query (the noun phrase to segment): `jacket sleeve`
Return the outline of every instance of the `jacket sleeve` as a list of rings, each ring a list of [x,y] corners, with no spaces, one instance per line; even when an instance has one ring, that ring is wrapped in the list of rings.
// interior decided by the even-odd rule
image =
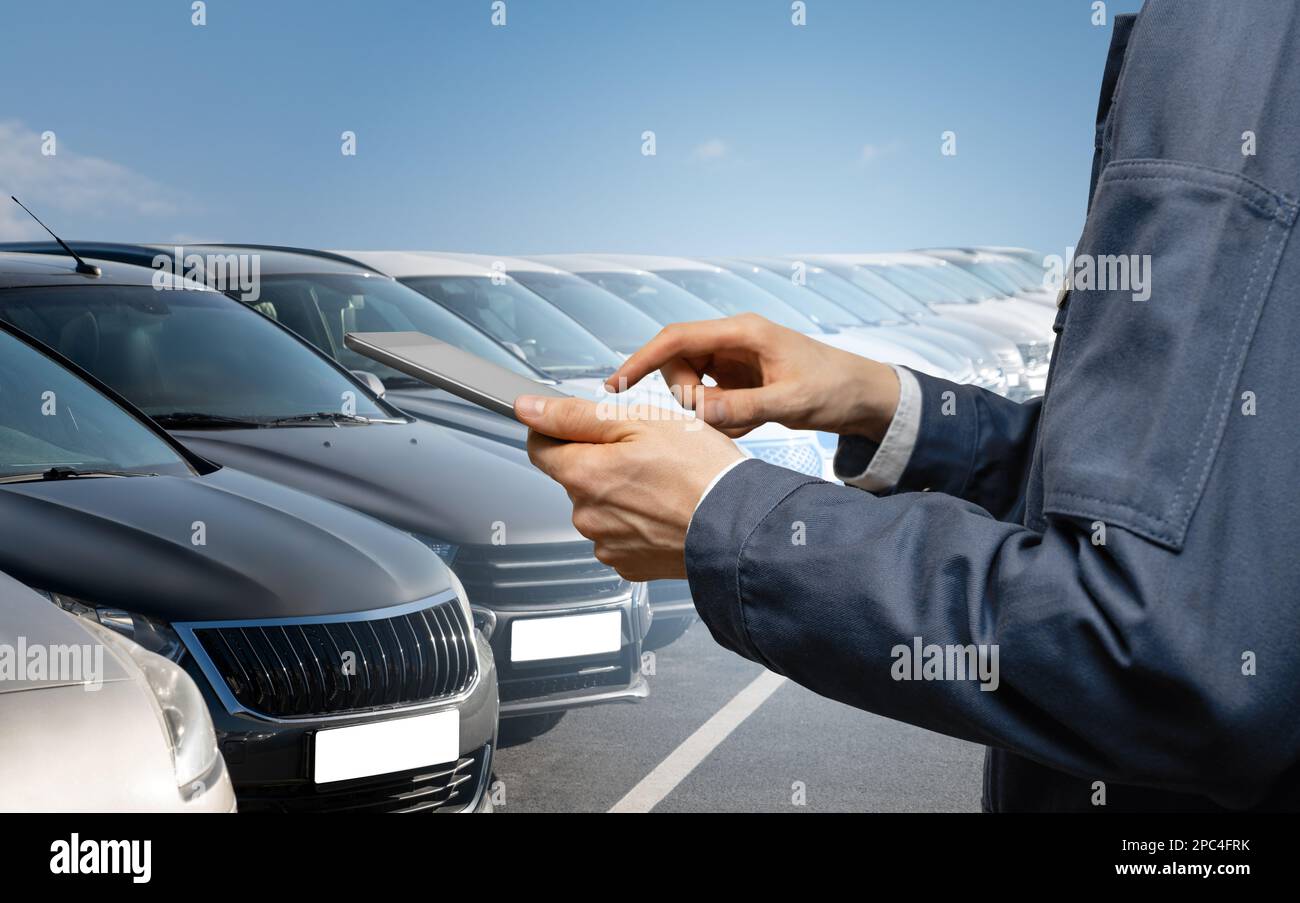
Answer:
[[[697,509],[686,542],[687,569],[697,609],[720,644],[831,699],[960,738],[1006,749],[1075,776],[1200,793],[1232,806],[1261,791],[1292,761],[1291,730],[1276,732],[1277,700],[1293,698],[1300,670],[1282,647],[1272,651],[1274,672],[1246,691],[1235,650],[1250,647],[1240,634],[1264,622],[1288,637],[1300,634],[1295,607],[1258,613],[1262,600],[1240,599],[1231,618],[1209,602],[1187,608],[1164,597],[1176,552],[1122,528],[1111,528],[1105,545],[1095,545],[1090,524],[1052,515],[1043,533],[997,519],[970,499],[1001,495],[1010,482],[979,463],[990,448],[1020,448],[1024,440],[971,427],[982,421],[1014,424],[1014,436],[1023,436],[1030,419],[993,403],[962,428],[928,431],[940,437],[917,472],[929,467],[939,488],[963,490],[968,500],[935,491],[878,497],[749,459],[726,475]],[[932,646],[985,649],[993,670],[983,679],[929,679],[909,657]]]
[[[1035,443],[1042,401],[1038,399],[1017,403],[975,386],[957,384],[914,371],[921,392],[920,425],[913,453],[894,492],[936,491],[970,501],[999,519],[1016,519],[1022,507],[1026,479]]]

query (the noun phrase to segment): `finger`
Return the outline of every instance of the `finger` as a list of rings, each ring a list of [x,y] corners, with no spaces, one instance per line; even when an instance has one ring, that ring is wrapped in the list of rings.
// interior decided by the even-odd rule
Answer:
[[[619,391],[620,387],[634,385],[649,374],[676,359],[710,355],[722,349],[756,347],[759,333],[753,326],[750,318],[732,317],[715,320],[672,324],[666,327],[643,347],[632,354],[606,382],[606,387],[611,391]]]
[[[748,430],[771,421],[779,420],[786,407],[784,402],[785,392],[779,385],[742,389],[723,389],[715,387],[701,387],[695,391],[695,403],[698,416],[712,426],[720,430],[737,429]]]
[[[515,399],[515,412],[520,421],[536,432],[556,439],[589,443],[602,443],[618,441],[629,433],[631,428],[626,420],[602,416],[603,412],[595,402],[571,397],[560,398],[525,395]]]

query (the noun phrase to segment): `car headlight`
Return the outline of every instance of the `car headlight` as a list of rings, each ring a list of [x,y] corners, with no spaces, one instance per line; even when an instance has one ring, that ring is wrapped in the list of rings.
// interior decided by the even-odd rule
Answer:
[[[216,737],[207,706],[197,685],[182,668],[169,659],[149,651],[138,643],[129,641],[116,630],[86,617],[87,627],[107,644],[127,655],[140,670],[149,689],[170,747],[177,785],[185,799],[194,799],[209,788],[221,763]]]
[[[452,564],[459,549],[457,545],[432,537],[417,533],[410,533],[413,537],[429,548],[448,565]]]
[[[161,620],[112,607],[100,606],[68,596],[38,589],[36,591],[66,611],[90,622],[107,628],[139,645],[150,652],[161,656],[173,662],[180,662],[186,649],[179,637],[171,627]]]

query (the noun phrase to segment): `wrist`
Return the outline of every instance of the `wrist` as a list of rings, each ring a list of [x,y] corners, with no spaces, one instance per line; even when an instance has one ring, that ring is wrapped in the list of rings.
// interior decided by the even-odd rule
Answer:
[[[853,369],[853,382],[844,388],[850,407],[839,434],[863,436],[876,443],[881,442],[888,431],[898,408],[900,396],[900,386],[897,371],[890,365],[861,357],[862,363]]]

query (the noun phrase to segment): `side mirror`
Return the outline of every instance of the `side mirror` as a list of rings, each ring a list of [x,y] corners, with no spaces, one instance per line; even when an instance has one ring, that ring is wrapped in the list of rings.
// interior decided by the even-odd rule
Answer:
[[[386,392],[386,387],[380,378],[371,372],[362,370],[354,370],[350,372],[364,384],[376,397],[383,398]]]

